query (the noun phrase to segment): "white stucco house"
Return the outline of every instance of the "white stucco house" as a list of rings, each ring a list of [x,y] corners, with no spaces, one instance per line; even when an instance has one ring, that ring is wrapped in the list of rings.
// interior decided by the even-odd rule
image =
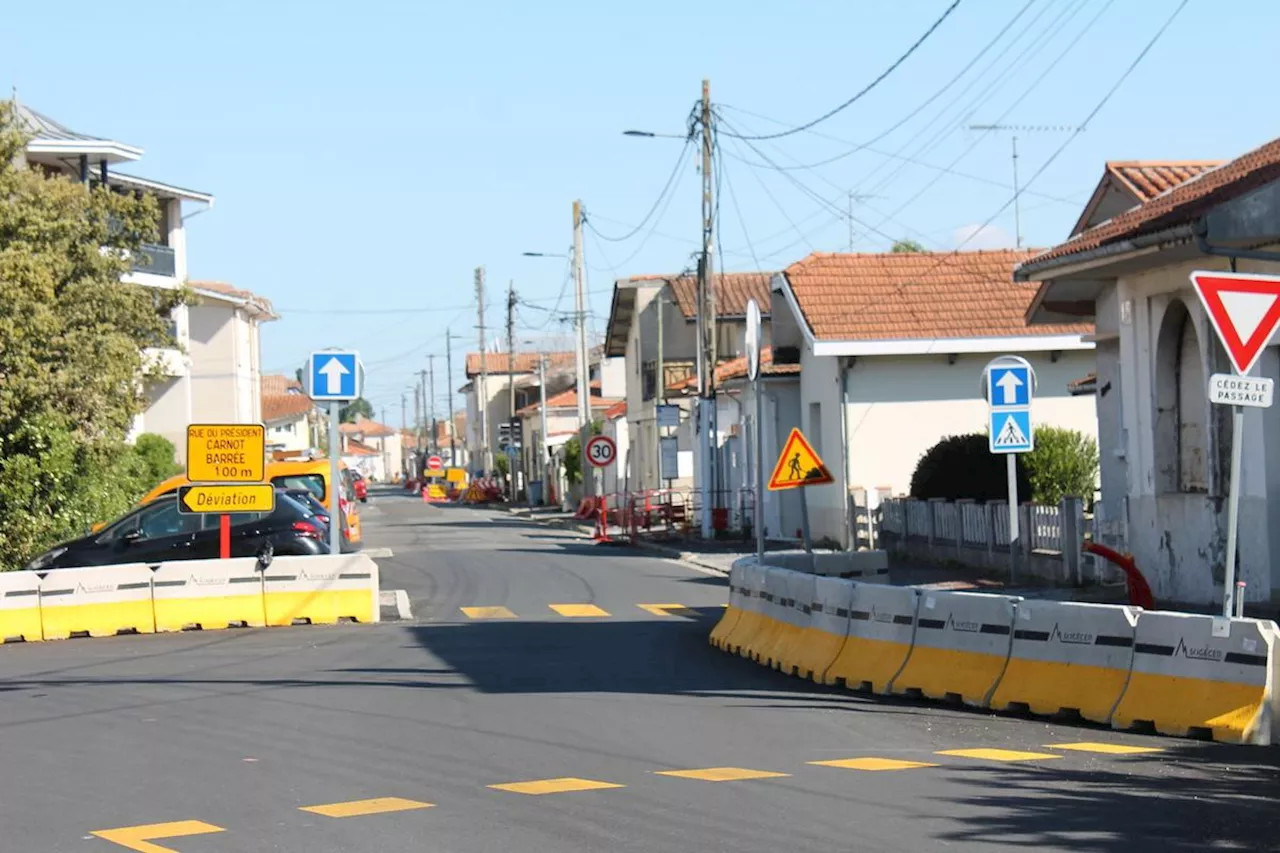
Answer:
[[[316,414],[315,404],[304,393],[301,384],[294,379],[281,375],[263,375],[261,379],[261,418],[264,425],[267,450],[294,453],[318,446],[313,428]]]
[[[175,347],[149,350],[145,355],[160,374],[143,388],[149,402],[146,410],[133,421],[130,437],[146,432],[161,434],[175,444],[179,463],[185,462],[186,425],[195,422],[249,422],[261,419],[259,326],[278,317],[267,300],[218,282],[192,282],[194,303],[176,308],[171,319]],[[176,289],[188,280],[188,256],[185,220],[213,206],[213,195],[118,171],[117,166],[140,160],[144,149],[118,141],[76,132],[16,100],[12,102],[17,121],[30,136],[25,155],[28,165],[96,186],[105,185],[115,192],[146,194],[155,199],[161,212],[157,242],[145,245],[124,280],[156,289]]]
[[[813,254],[772,276],[772,365],[799,365],[795,374],[774,376],[765,386],[765,466],[770,471],[792,426],[799,427],[835,477],[835,484],[807,488],[812,535],[848,546],[853,537],[851,503],[875,507],[881,497],[906,494],[918,459],[945,436],[987,430],[988,411],[979,386],[984,366],[997,355],[1024,356],[1036,370],[1038,389],[1032,412],[1035,424],[1067,427],[1094,436],[1098,431],[1093,397],[1069,394],[1067,383],[1094,369],[1092,326],[1078,317],[1028,327],[1023,316],[1036,290],[1011,278],[1014,267],[1036,252],[999,250],[949,253]],[[791,535],[799,526],[796,496],[783,492],[764,495],[768,531]],[[746,388],[741,396],[746,413],[755,404]]]
[[[1195,269],[1280,274],[1280,139],[1229,162],[1208,167],[1198,163],[1192,175],[1173,180],[1147,198],[1095,221],[1058,247],[1024,260],[1014,275],[1019,281],[1040,283],[1026,316],[1033,329],[1083,321],[1096,323],[1097,367],[1094,379],[1101,455],[1102,511],[1107,534],[1121,550],[1131,552],[1158,599],[1207,605],[1222,601],[1225,570],[1226,498],[1230,484],[1231,408],[1208,404],[1208,376],[1230,372],[1229,364],[1188,278]],[[1237,577],[1245,581],[1247,602],[1274,600],[1280,578],[1280,409],[1245,408]],[[1280,379],[1280,357],[1274,337],[1263,352],[1253,375]]]

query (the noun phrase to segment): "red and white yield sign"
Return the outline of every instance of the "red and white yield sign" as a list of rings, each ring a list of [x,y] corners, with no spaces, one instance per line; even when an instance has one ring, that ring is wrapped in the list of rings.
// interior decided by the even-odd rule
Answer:
[[[426,463],[427,470],[437,471],[442,470],[444,466],[442,458],[437,455],[432,455],[427,458]]]
[[[1247,375],[1280,324],[1280,277],[1253,274],[1207,271],[1193,271],[1189,277],[1237,373]]]
[[[617,453],[616,445],[613,439],[604,435],[595,435],[586,443],[586,454],[589,462],[596,467],[606,467],[615,461]]]

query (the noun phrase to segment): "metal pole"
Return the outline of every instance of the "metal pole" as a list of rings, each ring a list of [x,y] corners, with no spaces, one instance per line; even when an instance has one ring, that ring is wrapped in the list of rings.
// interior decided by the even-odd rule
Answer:
[[[456,420],[454,410],[454,393],[452,389],[451,330],[446,328],[446,383],[448,390],[448,401],[449,423],[448,429],[450,448],[450,466],[458,466],[456,448]]]
[[[541,439],[541,464],[543,483],[543,504],[548,505],[551,485],[550,454],[547,432],[547,404],[546,373],[547,359],[545,354],[539,354],[539,376],[540,392],[539,427]]]
[[[1019,521],[1016,464],[1016,454],[1010,453],[1005,455],[1007,462],[1008,502],[1010,541],[1010,584],[1014,582],[1017,574],[1018,552],[1020,547],[1019,540]]]
[[[702,147],[702,242],[698,284],[700,332],[699,351],[702,355],[700,384],[699,419],[703,452],[700,467],[703,508],[701,530],[703,538],[711,538],[713,509],[718,499],[715,487],[715,370],[718,351],[716,301],[713,273],[714,186],[713,165],[713,122],[709,90],[709,79],[702,81],[701,115]]]
[[[1243,406],[1232,406],[1232,439],[1228,504],[1226,553],[1225,558],[1223,615],[1229,617],[1233,616],[1236,590],[1236,561],[1240,488],[1242,446],[1243,442]]]
[[[507,337],[507,364],[509,405],[508,424],[508,455],[509,501],[514,502],[517,496],[517,461],[519,457],[510,453],[510,448],[515,447],[516,429],[516,403],[514,381],[514,361],[516,353],[514,347],[514,313],[516,302],[513,280],[509,280],[506,327]]]
[[[590,385],[586,346],[583,242],[581,201],[575,200],[572,207],[573,215],[573,265],[575,289],[575,356],[578,393],[578,429],[582,441],[586,441],[586,431],[590,420],[589,395]]]
[[[488,429],[487,396],[487,384],[488,372],[485,335],[484,268],[479,266],[475,271],[475,280],[478,308],[478,332],[480,351],[480,383],[477,394],[480,434],[481,468],[487,475],[491,470],[491,464]]]
[[[1015,218],[1015,242],[1016,248],[1021,249],[1020,210],[1020,198],[1018,172],[1017,162],[1018,158],[1017,149],[1017,139],[1016,135],[1012,137],[1012,160]]]
[[[430,431],[427,446],[433,452],[438,452],[439,448],[437,432],[437,424],[435,412],[434,371],[434,354],[428,354],[428,390],[427,397],[429,408],[428,427]]]
[[[765,487],[763,464],[763,406],[760,380],[758,376],[753,383],[753,390],[755,409],[754,440],[755,491],[756,489],[754,520],[756,531],[757,562],[762,565],[765,551],[765,535],[763,527],[764,512],[763,507],[763,498]]]
[[[803,546],[806,553],[812,555],[813,551],[810,529],[806,492],[805,487],[799,487]]]
[[[340,466],[339,431],[339,418],[340,406],[337,401],[329,402],[329,439],[330,483],[329,498],[331,522],[329,531],[330,545],[330,553],[336,555],[341,553],[341,536],[342,520],[340,498],[342,484]]]
[[[657,315],[657,344],[655,386],[655,439],[656,453],[654,470],[656,474],[655,481],[655,488],[662,489],[662,473],[661,458],[662,434],[658,418],[658,408],[665,403],[665,367],[663,354],[664,338],[663,316],[664,310],[664,303],[663,294],[660,290],[655,300]]]

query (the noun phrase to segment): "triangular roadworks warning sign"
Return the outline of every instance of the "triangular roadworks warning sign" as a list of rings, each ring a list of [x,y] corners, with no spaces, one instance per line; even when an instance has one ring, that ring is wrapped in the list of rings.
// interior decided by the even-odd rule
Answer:
[[[834,482],[832,475],[799,430],[793,427],[786,444],[778,460],[768,485],[768,490],[782,490],[806,486],[828,484]]]
[[[1194,287],[1235,369],[1241,376],[1248,373],[1280,324],[1280,277],[1250,274],[1204,271],[1195,271],[1189,274]]]

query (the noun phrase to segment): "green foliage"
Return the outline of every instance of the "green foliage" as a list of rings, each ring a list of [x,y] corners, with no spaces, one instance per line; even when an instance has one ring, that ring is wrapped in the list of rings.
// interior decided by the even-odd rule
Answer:
[[[357,417],[361,415],[372,420],[374,412],[372,405],[362,397],[360,397],[341,407],[339,415],[340,422],[347,423],[353,423],[357,421]]]
[[[911,496],[919,499],[942,498],[949,500],[972,499],[979,501],[1006,500],[1008,496],[1007,475],[1007,463],[1002,455],[992,454],[989,449],[988,435],[981,433],[944,437],[922,456],[913,474],[911,484]],[[1024,461],[1020,457],[1017,461],[1017,475],[1019,502],[1030,499],[1032,492]]]
[[[145,478],[144,488],[148,490],[166,479],[180,473],[183,469],[176,461],[176,450],[172,442],[161,436],[150,433],[145,433],[138,436],[134,444],[134,452],[144,466],[142,472]]]
[[[1087,505],[1092,503],[1099,469],[1099,454],[1096,440],[1078,431],[1054,426],[1040,426],[1035,429],[1035,446],[1033,451],[1025,456],[1033,498],[1037,503],[1056,504],[1064,497],[1083,497]]]
[[[505,477],[510,471],[510,460],[504,453],[494,456],[494,468],[498,475]]]
[[[55,541],[82,534],[87,525],[119,515],[138,496],[144,463],[123,441],[133,418],[143,408],[145,384],[159,369],[144,362],[144,348],[174,346],[168,333],[170,312],[184,297],[183,292],[161,291],[122,282],[131,254],[156,237],[157,208],[151,199],[89,186],[25,166],[25,138],[13,120],[11,104],[0,103],[0,568],[13,568]]]
[[[582,447],[579,437],[575,436],[564,442],[562,453],[563,464],[567,481],[571,484],[579,484],[582,480]]]
[[[894,242],[891,248],[891,253],[917,253],[926,251],[922,245],[916,241],[908,239],[903,239]]]

